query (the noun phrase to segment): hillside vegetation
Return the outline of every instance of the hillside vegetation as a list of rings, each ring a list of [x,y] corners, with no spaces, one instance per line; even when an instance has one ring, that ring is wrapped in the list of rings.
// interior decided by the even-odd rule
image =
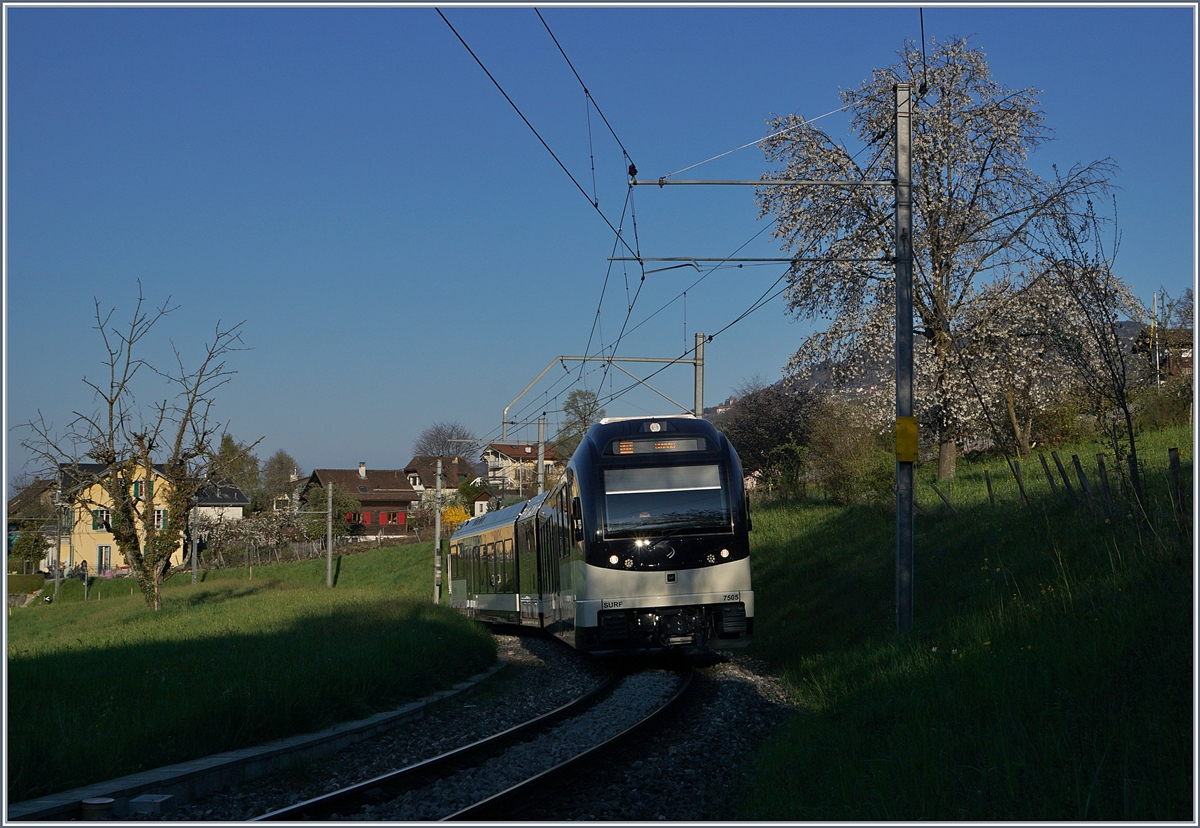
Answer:
[[[1167,469],[1167,448],[1180,448],[1184,491],[1192,492],[1192,431],[1172,428],[1139,438],[1151,517],[1141,525],[1120,514],[1094,516],[1085,503],[1052,493],[1035,456],[1021,465],[1032,508],[1026,508],[1003,458],[962,462],[948,494],[957,512],[951,512],[931,488],[933,468],[919,468],[915,550],[915,625],[909,634],[894,633],[894,515],[883,505],[840,506],[810,501],[764,504],[754,512],[755,652],[777,666],[798,707],[791,724],[760,751],[756,781],[742,805],[742,818],[761,820],[1191,820],[1193,812],[1193,572],[1190,503],[1185,520],[1175,511]],[[1100,498],[1095,456],[1104,446],[1085,443],[1058,450],[1065,463],[1076,453]],[[994,507],[984,484],[985,469],[993,483]]]

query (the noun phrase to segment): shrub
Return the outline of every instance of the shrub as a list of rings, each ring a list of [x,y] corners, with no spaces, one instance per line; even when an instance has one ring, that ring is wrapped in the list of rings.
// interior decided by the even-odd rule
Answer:
[[[1031,439],[1033,443],[1052,446],[1056,446],[1071,442],[1080,442],[1098,437],[1095,418],[1090,414],[1082,403],[1076,400],[1067,400],[1034,416],[1031,432]]]
[[[16,594],[32,594],[37,592],[42,589],[45,581],[45,576],[41,574],[22,575],[10,574],[8,577],[8,584],[7,589],[9,593]]]
[[[892,494],[895,471],[894,453],[889,450],[888,435],[871,422],[862,409],[845,401],[828,400],[821,404],[812,420],[809,460],[809,468],[823,486],[830,501],[842,505],[859,502],[868,503],[885,501]]]
[[[1187,424],[1190,419],[1190,408],[1193,397],[1193,384],[1191,375],[1168,380],[1161,388],[1152,387],[1136,398],[1135,403],[1137,410],[1135,417],[1135,427],[1142,431],[1156,431],[1173,426]]]

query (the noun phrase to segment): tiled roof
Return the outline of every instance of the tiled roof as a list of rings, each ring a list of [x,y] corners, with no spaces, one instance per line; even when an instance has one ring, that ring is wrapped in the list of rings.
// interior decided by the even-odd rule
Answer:
[[[62,479],[64,493],[69,492],[82,484],[88,484],[107,476],[108,467],[104,464],[94,463],[60,463],[59,468]],[[154,464],[153,468],[156,474],[161,476],[162,464]]]
[[[419,496],[410,484],[405,470],[377,470],[365,469],[361,477],[359,469],[315,469],[310,476],[305,488],[314,485],[324,486],[332,482],[336,490],[347,492],[361,502],[364,507],[397,503],[408,503],[418,500]]]
[[[208,486],[198,492],[196,505],[203,507],[232,506],[248,506],[250,501],[238,487],[230,484]]]
[[[481,475],[466,458],[456,456],[452,457],[443,456],[443,487],[456,488],[462,480],[472,480]],[[436,469],[438,457],[434,456],[414,456],[405,469],[405,473],[417,473],[424,488],[434,488],[436,484]]]
[[[485,448],[485,452],[494,451],[513,460],[524,461],[531,460],[536,461],[538,454],[537,444],[525,444],[491,443]],[[544,459],[548,461],[557,460],[553,445],[546,443],[544,453]]]
[[[10,518],[18,517],[27,511],[33,510],[48,497],[52,498],[56,483],[54,479],[43,479],[37,478],[7,502],[7,513]]]

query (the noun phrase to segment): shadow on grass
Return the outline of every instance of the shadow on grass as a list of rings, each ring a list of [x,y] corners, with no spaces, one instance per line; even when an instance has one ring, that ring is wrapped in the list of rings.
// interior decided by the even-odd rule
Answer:
[[[739,817],[764,820],[1057,819],[1179,820],[1191,818],[1192,603],[1190,535],[1181,541],[1164,488],[1154,496],[1151,526],[1094,516],[1085,505],[1046,495],[1035,499],[1033,510],[1012,499],[992,505],[963,486],[954,501],[958,513],[917,514],[914,549],[914,629],[896,635],[894,516],[880,508],[823,506],[759,507],[753,539],[757,650],[775,665],[802,711],[760,754],[760,776]]]
[[[183,596],[182,603],[188,607],[196,607],[209,604],[215,604],[252,596],[282,588],[286,585],[276,581],[264,581],[257,584],[244,586],[231,584],[223,584],[194,594]],[[179,598],[172,594],[172,602],[177,602]]]
[[[494,642],[485,630],[443,607],[373,598],[299,619],[289,628],[280,632],[220,635],[184,642],[149,642],[97,649],[74,648],[49,655],[10,657],[8,673],[8,800],[20,801],[76,786],[322,728],[391,708],[451,685],[488,667],[495,658]],[[271,588],[242,586],[207,599],[223,602]],[[203,626],[206,604],[201,599],[193,622]]]

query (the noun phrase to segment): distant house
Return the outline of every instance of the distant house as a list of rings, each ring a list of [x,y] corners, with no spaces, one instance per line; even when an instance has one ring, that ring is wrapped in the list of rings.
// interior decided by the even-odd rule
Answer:
[[[436,473],[438,456],[414,456],[406,466],[404,471],[413,489],[419,493],[427,489],[436,489]],[[442,456],[442,488],[455,489],[464,482],[475,481],[479,476],[472,464],[464,458],[456,456]]]
[[[315,469],[305,483],[300,496],[302,500],[306,499],[308,490],[315,486],[327,487],[331,482],[337,491],[347,492],[362,504],[362,512],[345,515],[354,534],[372,536],[378,535],[389,536],[402,535],[406,533],[409,513],[420,496],[410,483],[408,474],[405,469],[385,470],[368,470],[365,463],[360,462],[358,469]],[[325,504],[308,504],[315,508],[323,508]]]
[[[278,512],[296,512],[299,508],[302,493],[307,485],[309,478],[300,475],[300,471],[297,467],[289,477],[289,490],[285,493],[275,496],[272,501],[272,510]]]
[[[1158,369],[1164,379],[1172,377],[1192,375],[1193,370],[1193,352],[1194,342],[1192,330],[1183,328],[1159,328],[1155,335],[1159,352]],[[1150,369],[1154,368],[1154,357],[1149,326],[1139,331],[1134,342],[1133,352],[1147,354],[1150,361]]]
[[[57,489],[57,480],[36,478],[30,484],[8,500],[6,513],[10,531],[15,524],[33,521],[39,522],[52,521],[55,507],[54,500]]]
[[[111,498],[98,480],[106,474],[106,467],[101,464],[60,464],[60,487],[64,497],[70,503],[68,547],[68,552],[64,562],[69,569],[85,561],[90,571],[100,573],[128,566],[115,542],[111,529]],[[155,529],[162,529],[183,516],[171,515],[165,506],[168,483],[157,466],[138,470],[132,477],[130,488],[133,498],[139,501],[151,501],[162,506],[153,509],[152,519]],[[183,560],[183,538],[169,560],[172,566],[179,566]]]
[[[57,480],[35,478],[30,484],[8,500],[6,512],[7,518],[7,549],[11,551],[14,539],[24,530],[36,530],[40,528],[46,537],[53,537],[55,532],[55,497],[57,490]]]
[[[514,489],[519,493],[536,491],[537,483],[537,471],[538,449],[536,444],[491,443],[484,450],[481,459],[486,463],[488,471],[487,481],[490,486],[502,486],[509,489]],[[544,450],[545,469],[548,476],[557,466],[557,458],[553,446],[546,444]]]
[[[491,502],[497,497],[496,494],[486,489],[484,489],[474,497],[472,505],[472,516],[477,517],[484,514],[489,511]]]
[[[237,486],[230,484],[213,484],[202,489],[197,493],[195,512],[198,517],[207,517],[217,520],[241,520],[251,502]]]

